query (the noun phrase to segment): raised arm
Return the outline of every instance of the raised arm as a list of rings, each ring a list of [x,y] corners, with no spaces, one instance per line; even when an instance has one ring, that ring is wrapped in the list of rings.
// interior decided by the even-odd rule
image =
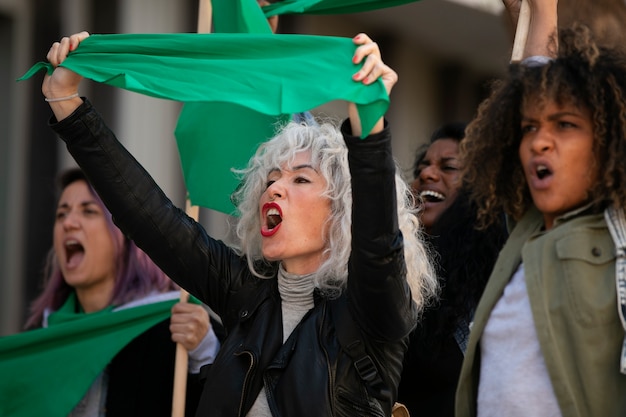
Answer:
[[[368,85],[375,82],[380,76],[389,94],[398,79],[397,73],[382,61],[381,54],[378,45],[370,39],[368,35],[361,33],[353,37],[353,42],[358,46],[353,57],[353,62],[357,64],[364,61],[362,68],[354,74],[353,79],[358,82]],[[362,132],[360,120],[355,103],[348,103],[348,112],[352,129],[352,134],[356,136],[360,136]],[[382,132],[384,124],[382,116],[369,134],[374,134]]]
[[[67,57],[70,52],[75,50],[81,42],[89,36],[88,32],[83,31],[79,33],[63,38],[58,42],[53,43],[47,55],[47,59],[55,68],[54,72],[50,75],[46,74],[42,86],[42,92],[50,106],[57,120],[59,121],[64,119],[75,111],[83,102],[78,93],[78,87],[83,77],[70,70],[62,67],[58,67]]]
[[[522,44],[521,56],[512,58],[513,61],[520,60],[533,56],[556,57],[558,49],[558,21],[557,12],[558,0],[503,0],[512,25],[517,36],[526,36],[526,40]],[[517,25],[527,25],[527,30],[518,30],[523,28]]]
[[[90,34],[82,32],[62,39],[52,45],[48,54],[49,61],[55,68],[52,73],[45,76],[42,89],[57,120],[52,120],[51,127],[67,145],[67,149],[84,172],[112,214],[117,226],[153,259],[156,264],[172,279],[219,314],[221,313],[221,290],[224,280],[242,278],[244,268],[237,268],[238,273],[230,273],[232,262],[245,267],[245,262],[226,245],[209,237],[200,224],[174,205],[158,186],[150,175],[117,139],[88,100],[83,101],[77,94],[82,77],[60,65],[67,57]]]

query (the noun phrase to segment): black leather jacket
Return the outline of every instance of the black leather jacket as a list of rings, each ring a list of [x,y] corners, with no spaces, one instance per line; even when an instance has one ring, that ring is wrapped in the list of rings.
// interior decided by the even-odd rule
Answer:
[[[342,298],[364,338],[366,350],[376,365],[385,385],[383,390],[367,390],[366,384],[358,375],[351,359],[339,345],[329,301],[316,295],[314,308],[307,313],[283,345],[281,303],[276,279],[259,279],[251,274],[245,260],[222,242],[212,239],[199,224],[173,205],[149,175],[118,141],[89,102],[85,101],[72,115],[58,123],[51,121],[52,127],[67,144],[68,148],[114,216],[116,224],[145,251],[177,283],[208,305],[222,317],[227,336],[207,377],[197,416],[245,416],[263,387],[273,416],[305,417],[334,416],[389,416],[396,397],[401,368],[409,333],[416,323],[416,308],[410,297],[403,254],[402,236],[398,228],[394,179],[395,167],[391,152],[389,129],[363,140],[348,135],[349,124],[345,122],[341,128],[348,146],[353,195],[353,232],[347,289]]]

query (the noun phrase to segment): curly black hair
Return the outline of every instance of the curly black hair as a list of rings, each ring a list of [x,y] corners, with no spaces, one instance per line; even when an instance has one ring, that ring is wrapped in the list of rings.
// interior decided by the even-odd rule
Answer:
[[[452,204],[435,223],[428,238],[436,257],[435,264],[437,275],[440,279],[441,291],[439,302],[425,311],[422,322],[417,327],[422,336],[427,335],[431,346],[437,346],[453,334],[463,319],[469,322],[485,287],[500,250],[508,236],[504,217],[502,213],[488,227],[480,229],[476,228],[477,205],[469,199],[470,190],[462,188]]]
[[[477,115],[468,127],[465,140],[460,144],[464,168],[461,175],[465,184],[471,184],[472,198],[478,206],[479,226],[484,227],[494,222],[502,211],[518,221],[533,203],[525,179],[518,153],[521,136],[521,109],[527,99],[553,101],[559,105],[570,104],[590,110],[594,129],[594,152],[597,156],[598,183],[589,191],[590,201],[597,211],[611,204],[622,207],[626,206],[626,112],[626,58],[621,51],[598,46],[595,42],[589,29],[585,26],[578,24],[559,32],[559,52],[556,59],[542,66],[511,65],[508,78],[493,83],[491,95],[479,107]]]

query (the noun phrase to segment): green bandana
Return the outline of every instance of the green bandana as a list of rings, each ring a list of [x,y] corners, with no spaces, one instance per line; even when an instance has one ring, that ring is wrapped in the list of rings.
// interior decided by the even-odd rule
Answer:
[[[352,80],[352,76],[360,68],[350,60],[356,48],[351,39],[307,35],[215,34],[93,35],[83,41],[77,49],[69,55],[62,65],[92,80],[152,96],[190,103],[212,102],[210,114],[203,106],[182,116],[176,131],[184,176],[192,203],[229,213],[233,211],[230,195],[238,183],[230,168],[243,168],[258,145],[273,135],[276,119],[312,109],[333,100],[344,100],[357,103],[364,132],[368,132],[388,108],[389,99],[381,79],[368,86]],[[41,62],[31,68],[20,80],[26,79],[43,69],[52,70],[50,64]],[[257,115],[241,112],[241,108],[253,110]]]
[[[392,7],[415,2],[420,0],[282,0],[262,8],[266,16],[270,16],[282,14],[294,14],[298,13],[307,14],[339,14],[363,12]]]
[[[78,319],[84,318],[88,316],[93,317],[96,315],[110,313],[113,309],[113,305],[97,312],[91,313],[84,313],[77,299],[75,292],[72,292],[64,304],[56,311],[51,313],[48,317],[48,327],[58,324],[69,322]]]
[[[23,417],[41,416],[52,417],[66,416],[81,399],[95,378],[121,349],[138,335],[171,315],[171,308],[178,300],[166,301],[113,312],[109,309],[90,314],[76,313],[76,297],[70,297],[57,313],[49,316],[51,327],[33,330],[0,338],[0,416]]]

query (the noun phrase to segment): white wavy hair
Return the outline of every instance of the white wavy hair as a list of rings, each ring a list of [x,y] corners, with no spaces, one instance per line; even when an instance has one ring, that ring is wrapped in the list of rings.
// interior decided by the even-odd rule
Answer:
[[[259,263],[272,264],[263,258],[260,228],[259,201],[267,186],[267,175],[274,168],[291,165],[298,152],[310,152],[312,164],[328,182],[324,195],[331,200],[331,213],[329,222],[325,259],[315,274],[315,285],[325,297],[332,298],[339,296],[346,286],[348,275],[348,262],[351,250],[352,197],[351,178],[348,166],[347,148],[339,129],[332,122],[325,122],[318,125],[309,125],[292,121],[285,125],[275,137],[261,145],[245,169],[236,171],[242,178],[241,186],[233,194],[239,213],[236,233],[239,240],[238,252],[246,256],[251,273],[262,278],[269,278],[257,269]],[[438,286],[414,209],[414,198],[396,166],[396,185],[399,227],[403,235],[405,261],[407,269],[407,280],[414,300],[420,308],[436,295]]]

